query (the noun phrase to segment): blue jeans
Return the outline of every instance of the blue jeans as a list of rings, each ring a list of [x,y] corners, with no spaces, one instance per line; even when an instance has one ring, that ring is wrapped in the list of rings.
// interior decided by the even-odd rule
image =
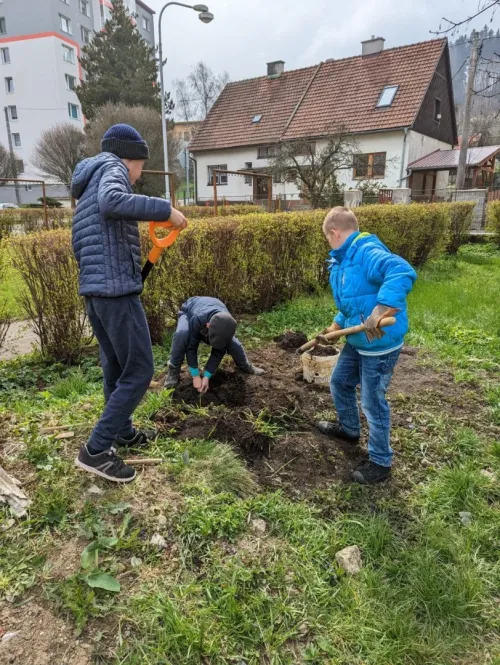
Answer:
[[[368,449],[370,460],[382,466],[391,467],[393,451],[390,445],[390,408],[386,398],[386,393],[401,351],[401,348],[386,355],[369,356],[361,355],[353,347],[346,343],[341,353],[337,364],[332,374],[330,388],[341,426],[347,434],[354,437],[360,435],[360,419],[355,388],[361,384],[361,406],[369,424],[369,434]]]
[[[90,436],[89,445],[98,452],[109,449],[118,437],[127,437],[134,433],[131,416],[147,391],[154,373],[154,363],[149,329],[141,302],[138,295],[130,295],[116,298],[86,297],[85,302],[87,313],[94,333],[99,345],[104,382],[105,410]]]
[[[173,337],[169,365],[176,368],[180,368],[182,366],[186,353],[189,337],[189,320],[186,314],[180,313],[176,330]],[[243,346],[237,338],[234,336],[227,350],[227,354],[231,355],[237,367],[244,367],[249,363]]]

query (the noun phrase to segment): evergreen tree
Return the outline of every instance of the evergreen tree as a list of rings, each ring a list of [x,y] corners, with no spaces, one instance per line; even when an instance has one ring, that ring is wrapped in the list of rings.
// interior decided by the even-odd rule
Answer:
[[[95,115],[97,109],[107,103],[123,103],[129,106],[142,105],[159,110],[161,100],[158,82],[158,63],[155,50],[144,41],[137,29],[134,17],[130,15],[122,0],[114,0],[110,18],[101,32],[97,33],[91,42],[82,49],[81,63],[86,75],[85,79],[77,89],[77,93],[82,106],[82,111],[90,121]]]

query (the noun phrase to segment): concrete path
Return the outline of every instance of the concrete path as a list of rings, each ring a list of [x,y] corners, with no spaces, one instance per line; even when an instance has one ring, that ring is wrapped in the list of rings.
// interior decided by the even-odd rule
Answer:
[[[38,339],[30,329],[27,321],[14,321],[11,325],[4,345],[0,351],[0,361],[11,360],[15,358],[32,352],[37,345]]]

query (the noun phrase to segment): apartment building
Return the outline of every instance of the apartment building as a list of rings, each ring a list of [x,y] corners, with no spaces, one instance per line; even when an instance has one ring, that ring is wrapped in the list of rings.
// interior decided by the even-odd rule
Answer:
[[[33,178],[41,176],[32,165],[31,160],[35,146],[42,132],[58,123],[71,122],[82,128],[85,122],[76,92],[76,88],[83,75],[79,59],[82,47],[91,40],[95,32],[101,30],[113,5],[107,0],[2,0],[0,4],[0,141],[6,148],[9,144],[5,108],[7,113],[13,147],[19,159],[23,178]],[[124,0],[131,13],[137,14],[137,26],[143,38],[154,46],[154,11],[140,0]],[[2,192],[0,198],[5,201],[7,192]]]

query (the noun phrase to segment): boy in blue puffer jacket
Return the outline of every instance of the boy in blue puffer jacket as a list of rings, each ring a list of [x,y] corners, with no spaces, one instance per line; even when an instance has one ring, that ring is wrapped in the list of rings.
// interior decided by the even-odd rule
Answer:
[[[352,473],[353,480],[362,483],[372,483],[384,480],[390,476],[393,451],[390,445],[390,410],[386,398],[386,393],[408,329],[406,299],[416,279],[416,273],[407,261],[391,252],[376,236],[360,232],[356,215],[348,208],[338,207],[330,211],[323,224],[323,231],[331,247],[330,283],[339,312],[329,330],[336,330],[358,325],[364,321],[368,332],[375,339],[370,343],[365,332],[348,336],[331,379],[331,391],[339,419],[338,423],[318,422],[319,429],[327,435],[357,444],[360,438],[360,420],[356,396],[356,387],[361,384],[361,406],[369,424],[368,460]],[[389,308],[398,309],[394,326],[385,328],[383,336],[378,325]]]
[[[136,431],[130,418],[148,389],[154,370],[152,348],[148,326],[139,296],[142,291],[140,244],[138,221],[170,221],[177,229],[184,229],[187,223],[183,215],[172,207],[167,200],[132,194],[132,186],[141,177],[144,161],[149,158],[148,145],[134,128],[121,124],[112,127],[106,132],[101,143],[102,153],[78,164],[73,175],[72,195],[78,202],[74,216],[72,231],[73,250],[79,267],[79,292],[85,299],[86,310],[94,333],[99,343],[104,379],[105,408],[86,445],[82,447],[76,461],[78,467],[115,482],[131,482],[137,473],[116,455],[116,447],[133,448],[148,445],[148,433]]]

